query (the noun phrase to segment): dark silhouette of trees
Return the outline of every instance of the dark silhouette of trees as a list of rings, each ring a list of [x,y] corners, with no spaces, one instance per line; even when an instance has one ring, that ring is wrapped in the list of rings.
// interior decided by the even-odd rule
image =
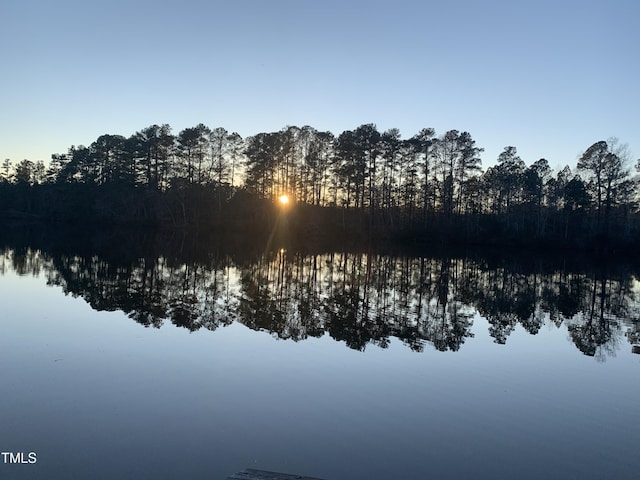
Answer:
[[[604,141],[597,142],[590,146],[580,158],[577,167],[586,174],[588,191],[594,201],[595,217],[595,230],[606,240],[611,233],[612,211],[626,199],[627,203],[633,195],[633,191],[635,186],[630,178],[630,172],[626,165],[626,159],[624,155],[624,147],[618,147],[616,139],[611,139],[609,144]]]
[[[171,170],[171,161],[175,139],[171,133],[171,129],[169,125],[165,124],[161,126],[155,124],[136,133],[132,138],[134,156],[138,158],[141,168],[137,173],[136,183],[158,190],[165,190],[168,186],[168,178]]]
[[[517,148],[508,145],[498,157],[498,164],[487,171],[486,178],[494,193],[493,211],[498,215],[504,215],[507,225],[510,226],[514,215],[513,210],[514,204],[518,204],[522,199],[522,182],[526,166],[524,162],[517,154]]]
[[[544,208],[548,181],[551,174],[551,170],[546,159],[540,159],[534,163],[524,171],[523,178],[523,184],[524,194],[527,204],[528,218],[535,218],[535,235],[539,237],[544,235],[546,224],[547,215]]]
[[[177,180],[182,180],[189,184],[200,184],[205,183],[206,177],[206,172],[205,168],[206,158],[209,152],[209,146],[211,130],[203,124],[200,124],[195,127],[185,129],[180,132],[177,138],[176,152],[178,161],[176,166]]]
[[[130,184],[134,182],[134,174],[136,166],[134,161],[127,161],[129,158],[125,137],[118,135],[102,135],[94,142],[89,146],[90,152],[89,160],[93,171],[94,182],[99,186],[111,183]]]
[[[434,172],[432,148],[434,142],[435,130],[431,128],[425,128],[412,137],[408,141],[416,166],[415,172],[411,179],[420,182],[419,186],[422,192],[422,226],[426,226],[430,214],[434,212],[435,208],[436,194],[435,189],[431,180]],[[410,187],[413,194],[413,189],[418,189],[412,183]]]
[[[482,149],[475,147],[475,143],[468,132],[461,133],[456,130],[450,130],[436,140],[433,144],[433,152],[437,174],[434,178],[436,187],[439,192],[439,198],[441,213],[449,220],[453,213],[461,214],[463,204],[462,199],[465,194],[466,183],[473,173],[479,171],[480,160],[478,156]]]
[[[313,205],[327,205],[330,185],[330,170],[333,151],[334,135],[330,132],[320,132],[307,126],[302,128],[303,138],[305,142],[304,149],[304,166],[303,173],[300,180],[302,193],[300,199],[303,203],[310,203]]]
[[[13,176],[16,184],[28,185],[32,185],[36,182],[35,169],[35,165],[30,161],[25,159],[20,162],[16,165],[14,174]]]
[[[11,179],[12,163],[10,159],[7,159],[3,160],[2,165],[0,171],[0,181],[4,183],[7,183],[11,181]]]
[[[345,131],[340,134],[336,141],[336,148],[334,170],[338,178],[338,190],[336,190],[336,198],[339,194],[341,199],[339,204],[347,208],[351,207],[360,208],[364,208],[365,189],[367,174],[367,162],[364,151],[362,150],[357,133],[354,131]]]
[[[261,214],[273,209],[274,200],[286,193],[307,216],[297,215],[291,231],[301,234],[338,229],[346,237],[358,230],[371,239],[391,239],[423,243],[466,243],[594,248],[631,247],[640,240],[637,179],[630,174],[628,148],[614,139],[594,143],[582,154],[575,173],[566,167],[554,173],[545,158],[527,165],[514,146],[505,147],[494,165],[482,172],[480,155],[483,151],[468,132],[450,130],[438,136],[433,128],[425,128],[406,140],[397,128],[379,132],[375,124],[364,124],[336,135],[309,127],[288,126],[276,132],[259,133],[245,139],[220,127],[211,129],[202,123],[173,135],[169,125],[151,125],[130,136],[103,134],[88,146],[71,146],[66,153],[53,154],[48,167],[41,161],[2,162],[0,180],[3,187],[0,215],[61,220],[141,224],[177,228],[232,225],[249,229],[259,216],[272,225],[274,216]],[[254,214],[234,213],[232,208],[255,206]]]
[[[246,163],[246,175],[245,184],[248,189],[254,193],[264,198],[275,198],[277,192],[282,190],[283,186],[276,183],[277,173],[277,161],[279,157],[280,141],[280,135],[277,133],[261,133],[247,139],[245,154],[247,158]]]

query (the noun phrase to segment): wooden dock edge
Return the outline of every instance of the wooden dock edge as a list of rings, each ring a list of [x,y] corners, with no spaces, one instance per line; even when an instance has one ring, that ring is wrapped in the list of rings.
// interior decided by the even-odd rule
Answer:
[[[275,472],[259,470],[248,468],[244,470],[227,477],[227,480],[324,480],[319,478],[298,475],[294,475]]]

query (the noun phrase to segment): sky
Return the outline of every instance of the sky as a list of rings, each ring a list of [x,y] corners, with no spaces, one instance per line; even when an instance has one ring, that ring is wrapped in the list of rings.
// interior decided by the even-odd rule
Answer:
[[[469,132],[482,149],[483,168],[492,165],[505,146],[515,146],[526,165],[545,157],[553,168],[574,167],[579,157],[592,143],[614,137],[628,144],[632,163],[640,156],[640,4],[637,0],[439,1],[236,0],[232,1],[147,0],[1,0],[0,11],[0,160],[48,160],[53,153],[65,153],[71,145],[88,145],[104,133],[128,136],[150,125],[168,123],[175,133],[199,123],[238,132],[244,137],[293,125],[307,125],[336,134],[373,122],[380,131],[397,127],[405,139],[430,126],[440,135],[451,129]]]

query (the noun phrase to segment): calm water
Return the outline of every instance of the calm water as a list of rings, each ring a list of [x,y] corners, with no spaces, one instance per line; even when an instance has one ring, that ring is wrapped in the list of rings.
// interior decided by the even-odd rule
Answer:
[[[332,480],[404,478],[473,479],[636,479],[640,474],[640,409],[640,355],[632,353],[640,341],[640,291],[635,269],[628,265],[588,265],[582,260],[526,258],[497,260],[462,256],[391,255],[371,251],[298,253],[276,248],[265,253],[213,248],[198,251],[155,248],[145,255],[108,242],[84,248],[42,248],[14,243],[0,248],[0,366],[0,451],[37,453],[37,464],[0,465],[0,478],[183,479],[221,479],[247,467],[317,476]]]

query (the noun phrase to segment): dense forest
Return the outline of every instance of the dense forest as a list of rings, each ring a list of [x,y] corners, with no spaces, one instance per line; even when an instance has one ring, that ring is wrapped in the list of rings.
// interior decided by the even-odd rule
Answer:
[[[0,167],[0,215],[6,219],[37,221],[140,225],[167,228],[211,228],[240,232],[273,232],[273,228],[286,226],[291,235],[301,239],[359,237],[423,243],[448,243],[582,247],[634,247],[640,238],[637,177],[632,172],[627,146],[614,139],[599,141],[585,149],[573,171],[568,166],[554,172],[545,158],[526,165],[513,146],[506,146],[493,167],[481,169],[481,149],[469,133],[451,130],[439,135],[429,127],[404,140],[397,128],[381,132],[371,123],[336,135],[311,128],[290,126],[278,131],[242,138],[239,134],[201,124],[174,134],[169,125],[152,125],[127,138],[120,135],[102,135],[89,146],[71,146],[66,153],[53,154],[49,164],[24,160],[14,164],[7,158]],[[291,200],[285,207],[276,200],[284,194]]]

